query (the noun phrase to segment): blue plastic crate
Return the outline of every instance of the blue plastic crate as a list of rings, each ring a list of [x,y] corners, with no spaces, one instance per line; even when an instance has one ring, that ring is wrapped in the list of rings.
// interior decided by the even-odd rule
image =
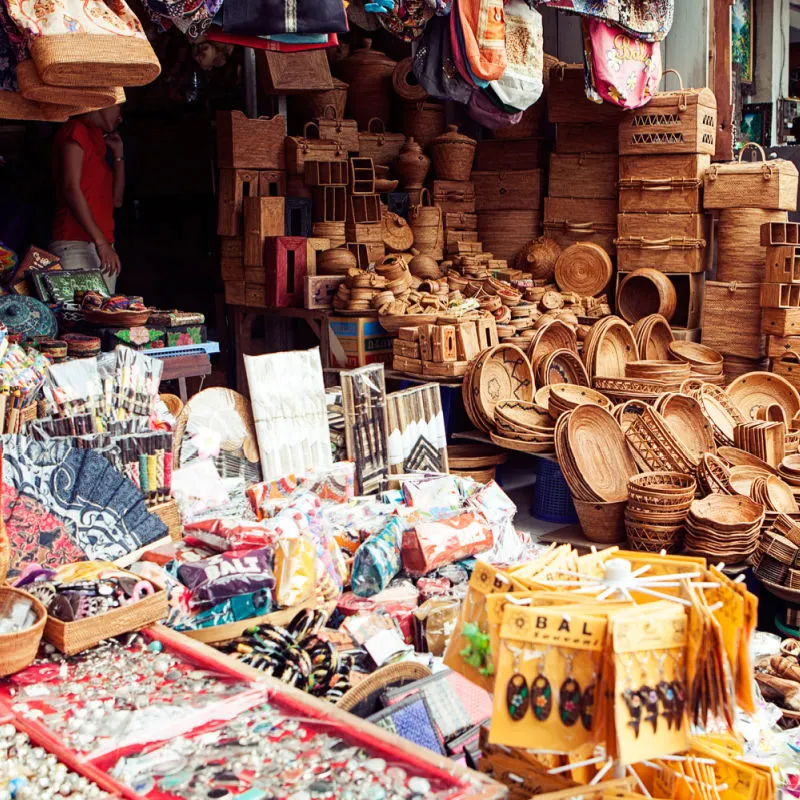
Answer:
[[[538,458],[536,466],[536,480],[533,492],[533,499],[530,513],[535,518],[550,522],[566,524],[579,522],[568,486],[558,463],[544,458]]]

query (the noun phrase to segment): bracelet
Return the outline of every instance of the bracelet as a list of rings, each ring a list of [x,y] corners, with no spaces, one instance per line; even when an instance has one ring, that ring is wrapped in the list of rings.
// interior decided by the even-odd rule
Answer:
[[[124,156],[120,156],[118,157],[114,157],[114,162],[121,162],[125,161],[125,157]]]

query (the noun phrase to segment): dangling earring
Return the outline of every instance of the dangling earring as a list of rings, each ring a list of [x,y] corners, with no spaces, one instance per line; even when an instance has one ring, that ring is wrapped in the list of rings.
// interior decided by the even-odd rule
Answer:
[[[593,716],[594,712],[596,683],[598,676],[597,668],[593,656],[590,652],[590,657],[592,660],[592,675],[590,684],[584,692],[581,699],[580,706],[580,716],[582,724],[587,731],[591,731],[593,723]]]
[[[639,666],[641,671],[643,684],[638,691],[646,711],[645,721],[652,724],[654,735],[657,731],[659,714],[658,707],[658,694],[656,690],[645,683],[647,680],[647,669],[648,653],[644,653],[644,662],[640,661],[640,656],[638,652],[633,652],[634,658]]]
[[[565,674],[566,676],[559,690],[559,712],[562,723],[566,726],[570,727],[576,723],[581,713],[581,688],[579,684],[572,676],[573,662],[577,654],[575,651],[562,653],[566,666]]]
[[[530,700],[528,682],[520,670],[520,650],[511,646],[504,642],[508,650],[513,654],[514,662],[514,672],[508,682],[506,689],[506,700],[508,713],[512,720],[517,721],[523,719],[527,711]]]
[[[662,716],[666,721],[669,729],[671,730],[675,719],[675,706],[676,702],[675,693],[672,683],[666,680],[665,664],[667,653],[663,652],[657,659],[659,663],[660,676],[660,680],[656,688],[657,692],[662,704],[663,709]]]
[[[622,692],[622,697],[628,709],[631,718],[627,723],[633,730],[637,740],[639,736],[642,712],[642,701],[638,691],[633,688],[633,679],[630,659],[626,664],[626,673],[628,688]]]
[[[552,708],[552,689],[549,679],[543,674],[546,667],[546,659],[550,649],[549,645],[547,649],[539,653],[539,673],[534,680],[531,687],[531,706],[534,717],[541,722],[545,721],[549,718]]]

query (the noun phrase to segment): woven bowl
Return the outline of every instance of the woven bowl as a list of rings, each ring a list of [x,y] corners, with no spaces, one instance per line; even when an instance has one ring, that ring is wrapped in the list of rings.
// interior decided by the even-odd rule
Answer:
[[[627,480],[638,471],[619,424],[606,409],[596,405],[580,405],[569,415],[566,430],[569,447],[577,474],[585,485],[604,502],[618,502],[628,499]]]
[[[594,325],[587,336],[584,345],[583,358],[590,378],[599,377],[624,378],[626,363],[639,360],[638,346],[630,326],[618,317],[607,317]]]
[[[523,351],[512,345],[499,345],[489,349],[479,357],[477,366],[472,377],[473,387],[472,396],[477,407],[487,420],[494,420],[494,406],[504,400],[515,400],[532,401],[535,387],[531,365]]]
[[[662,316],[658,314],[652,314],[636,322],[633,329],[639,351],[640,358],[650,360],[667,360],[671,354],[669,348],[674,339],[673,333],[668,321]]]
[[[786,419],[792,419],[800,410],[800,394],[797,389],[782,376],[767,372],[751,372],[736,378],[727,388],[727,393],[731,401],[740,411],[746,420],[756,420],[758,408],[767,407],[776,403],[783,407]]]
[[[714,453],[716,449],[713,426],[706,418],[698,401],[691,397],[679,394],[670,394],[663,396],[656,404],[656,408],[662,416],[672,432],[680,441],[688,452],[699,462],[705,453],[709,452]]]
[[[674,314],[677,304],[677,294],[674,286],[667,275],[655,269],[642,267],[627,275],[621,282],[617,291],[617,308],[620,316],[628,322],[633,323],[651,314],[659,314],[669,321]]]
[[[589,541],[600,544],[613,544],[625,541],[626,535],[624,519],[626,501],[610,502],[587,502],[572,498],[578,518],[585,537]]]
[[[589,386],[589,379],[585,367],[577,354],[571,350],[565,349],[559,349],[551,352],[539,359],[536,368],[537,382],[539,386],[563,383],[584,386]]]
[[[723,363],[723,358],[721,354],[711,348],[704,345],[692,342],[674,341],[669,346],[669,351],[672,356],[677,359],[697,366],[718,367],[721,371]]]
[[[700,526],[721,532],[748,531],[754,526],[760,526],[764,516],[764,510],[761,505],[744,496],[732,496],[717,494],[712,494],[705,498],[693,502],[689,512],[690,519],[696,520]]]
[[[559,320],[549,320],[538,329],[528,348],[527,353],[532,365],[536,368],[540,359],[551,352],[564,349],[569,350],[576,354],[578,353],[577,338],[575,332],[567,325]]]
[[[0,675],[4,676],[12,674],[24,669],[34,662],[47,620],[47,613],[45,607],[38,599],[24,591],[6,586],[0,586],[0,602],[11,604],[18,598],[23,598],[32,602],[37,616],[36,622],[29,628],[19,632],[0,635]]]

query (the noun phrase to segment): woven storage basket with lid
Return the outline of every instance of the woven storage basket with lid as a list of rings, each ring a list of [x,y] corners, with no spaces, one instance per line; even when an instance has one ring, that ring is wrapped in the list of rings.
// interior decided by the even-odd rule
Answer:
[[[407,137],[416,139],[423,148],[427,148],[434,140],[446,130],[446,121],[444,105],[438,102],[422,101],[404,103],[403,115],[403,132]]]
[[[709,88],[685,89],[678,71],[664,69],[664,75],[671,72],[677,76],[679,84],[678,91],[656,92],[648,104],[625,115],[619,127],[619,151],[621,155],[638,154],[659,155],[677,153],[714,154],[715,150],[717,119],[717,105],[715,96]]]
[[[434,166],[437,178],[445,180],[464,181],[469,181],[475,154],[476,141],[459,133],[457,125],[448,125],[448,132],[437,137],[433,142],[431,150]]]
[[[611,278],[613,270],[613,264],[607,252],[601,246],[591,243],[577,243],[570,246],[559,255],[555,267],[555,280],[562,291],[570,291],[582,296],[595,296],[603,290]]]
[[[411,206],[409,213],[409,223],[413,232],[415,248],[422,254],[427,255],[439,260],[443,257],[443,240],[442,209],[431,204],[430,194],[427,189],[422,189],[419,203]]]
[[[407,138],[403,134],[387,132],[383,120],[377,117],[373,117],[369,120],[366,130],[359,133],[359,156],[365,158],[372,158],[374,165],[390,166],[395,158],[399,155],[402,148]]]
[[[761,225],[765,223],[784,223],[788,220],[787,211],[765,210],[757,208],[732,208],[720,210],[717,228],[717,280],[750,283],[765,280],[766,247],[761,244]]]
[[[723,354],[726,361],[725,372],[728,372],[728,357],[733,356],[753,361],[764,356],[766,352],[764,335],[761,329],[760,294],[761,283],[749,283],[706,281],[702,319],[702,343]]]
[[[764,149],[756,143],[748,142],[741,150],[737,161],[722,164],[713,163],[704,174],[704,204],[707,209],[752,208],[793,211],[797,208],[798,169],[791,161],[780,159],[767,159]],[[750,148],[756,149],[761,158],[755,161],[743,162],[744,153]]]
[[[347,116],[356,120],[360,129],[367,130],[371,118],[378,117],[388,124],[390,118],[392,93],[391,88],[392,76],[397,63],[380,51],[372,49],[372,40],[366,37],[363,48],[357,50],[334,67],[335,75],[349,85],[346,107]]]

